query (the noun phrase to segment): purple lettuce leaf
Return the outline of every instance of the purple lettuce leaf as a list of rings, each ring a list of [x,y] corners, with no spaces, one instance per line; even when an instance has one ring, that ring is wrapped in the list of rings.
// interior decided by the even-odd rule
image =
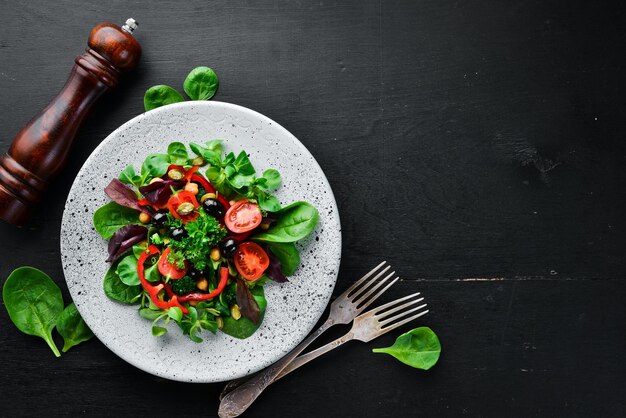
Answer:
[[[185,181],[166,180],[164,181],[158,181],[139,188],[140,193],[149,201],[156,206],[164,206],[172,194],[172,187],[179,189],[185,186]]]
[[[258,304],[254,298],[250,290],[241,279],[237,278],[236,293],[236,301],[242,315],[254,323],[258,324],[260,320],[260,309]]]
[[[115,202],[122,206],[141,211],[145,210],[136,202],[138,201],[137,196],[134,191],[119,180],[115,178],[109,184],[104,190],[107,195]]]
[[[133,245],[147,238],[148,229],[144,226],[131,224],[122,227],[116,232],[110,240],[108,246],[108,250],[109,256],[106,261],[109,262],[113,262],[116,260],[127,251],[132,248]]]
[[[270,263],[264,274],[268,276],[272,281],[279,283],[284,283],[289,281],[283,273],[281,264],[277,257],[272,253],[268,246],[262,245],[263,248],[268,255]]]

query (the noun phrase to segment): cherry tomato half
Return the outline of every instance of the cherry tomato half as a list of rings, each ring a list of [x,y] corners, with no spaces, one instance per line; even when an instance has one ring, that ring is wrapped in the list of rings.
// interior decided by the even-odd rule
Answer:
[[[171,263],[168,259],[169,254],[171,253],[171,249],[167,247],[163,252],[159,260],[158,265],[158,269],[161,274],[165,276],[168,276],[172,279],[177,280],[182,278],[186,275],[188,263],[185,259],[185,268],[179,269],[175,264]]]
[[[168,208],[173,217],[181,220],[185,223],[194,220],[198,217],[198,212],[194,211],[200,206],[194,194],[188,191],[181,191],[170,197],[167,203]],[[181,214],[181,205],[183,205],[184,210]],[[188,209],[192,210],[187,213]]]
[[[251,242],[245,242],[240,244],[233,257],[236,268],[243,278],[250,281],[258,279],[268,267],[270,262],[268,255],[258,244]]]
[[[249,202],[246,198],[237,202],[227,210],[224,220],[226,226],[230,231],[238,234],[253,230],[255,228],[262,222],[262,215],[258,205],[255,203]]]

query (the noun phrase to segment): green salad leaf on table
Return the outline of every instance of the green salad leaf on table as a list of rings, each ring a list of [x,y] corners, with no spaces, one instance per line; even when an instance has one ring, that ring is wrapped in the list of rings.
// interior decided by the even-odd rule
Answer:
[[[294,243],[308,236],[316,228],[319,218],[318,210],[307,202],[298,201],[284,207],[272,193],[283,182],[280,173],[274,169],[257,172],[245,151],[225,153],[222,141],[214,140],[202,144],[190,143],[189,148],[181,142],[170,142],[166,153],[149,155],[142,164],[139,175],[130,164],[104,190],[112,200],[97,210],[93,218],[95,229],[108,243],[110,267],[104,278],[104,293],[115,302],[138,305],[139,316],[152,321],[152,334],[157,337],[167,333],[166,325],[173,321],[193,342],[201,342],[202,329],[214,333],[219,330],[237,338],[247,338],[257,330],[264,316],[267,304],[263,288],[269,281],[284,282],[296,271],[300,263],[300,255]],[[200,97],[210,96],[212,87],[210,74],[197,72],[192,79],[203,84],[193,91]]]

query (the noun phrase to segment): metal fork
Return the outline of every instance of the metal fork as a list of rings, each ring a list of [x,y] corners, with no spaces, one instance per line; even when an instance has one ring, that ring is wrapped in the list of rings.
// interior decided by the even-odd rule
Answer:
[[[218,414],[222,418],[230,418],[238,416],[246,410],[254,401],[294,359],[320,335],[330,327],[337,324],[347,324],[354,320],[359,314],[393,285],[400,278],[396,277],[389,281],[394,276],[395,272],[391,272],[381,280],[378,280],[390,269],[390,265],[379,271],[387,263],[383,261],[354,284],[342,294],[331,304],[329,317],[319,328],[282,359],[245,382],[233,381],[224,388],[220,397],[221,401]]]
[[[335,348],[351,340],[359,340],[364,342],[368,342],[384,334],[428,313],[430,311],[423,309],[427,307],[427,303],[417,306],[413,306],[424,300],[424,297],[416,298],[421,294],[418,292],[393,301],[364,313],[355,318],[351,330],[343,336],[317,349],[296,358],[286,367],[281,371],[274,381],[278,380],[294,370]]]

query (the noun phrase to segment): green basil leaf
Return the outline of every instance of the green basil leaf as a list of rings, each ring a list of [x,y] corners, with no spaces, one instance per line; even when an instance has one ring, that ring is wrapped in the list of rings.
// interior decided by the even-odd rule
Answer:
[[[118,265],[116,273],[122,282],[123,283],[128,286],[135,286],[140,284],[140,280],[138,275],[137,266],[137,261],[136,257],[132,253],[122,259]]]
[[[222,332],[239,339],[245,339],[252,335],[258,329],[262,322],[267,304],[262,286],[256,286],[250,290],[260,309],[260,319],[258,325],[243,316],[237,320],[234,319],[230,316],[223,317],[223,325]]]
[[[252,239],[265,242],[292,242],[297,241],[305,237],[313,231],[319,219],[319,214],[316,208],[309,203],[300,201],[292,204],[282,209],[278,213],[279,217],[276,223],[271,226],[268,230],[254,235]]]
[[[148,176],[155,177],[160,177],[164,176],[167,172],[168,168],[171,163],[170,156],[167,154],[150,154],[144,161],[141,171],[142,176],[145,180]]]
[[[294,274],[300,263],[300,254],[294,243],[267,243],[270,250],[278,259],[281,265],[282,273],[286,276],[290,276]]]
[[[394,344],[389,347],[372,349],[376,353],[385,353],[391,355],[403,363],[415,368],[427,370],[436,364],[440,356],[441,350],[440,342],[436,334],[428,327],[419,327],[401,335],[397,338]]]
[[[269,169],[265,171],[264,170],[262,178],[266,179],[266,183],[263,187],[269,189],[274,189],[279,187],[282,181],[280,173],[276,170],[274,169]]]
[[[94,226],[96,230],[103,238],[108,239],[112,237],[119,229],[126,225],[133,224],[140,224],[138,217],[140,211],[122,206],[114,202],[109,202],[98,209],[95,213],[93,219]]]
[[[144,107],[146,111],[148,111],[162,106],[185,101],[182,95],[177,91],[171,87],[166,85],[157,85],[149,88],[144,95]]]
[[[20,267],[12,272],[3,285],[3,301],[11,320],[20,331],[26,334],[43,338],[57,357],[61,356],[52,338],[52,331],[56,325],[57,321],[63,310],[63,302],[61,290],[47,274],[35,268],[29,267]]]
[[[217,90],[219,85],[219,81],[217,75],[211,68],[205,66],[201,66],[193,69],[186,78],[183,84],[183,88],[187,95],[193,100],[208,100],[212,98]]]
[[[110,267],[104,278],[103,286],[106,296],[113,300],[123,303],[132,304],[136,301],[138,296],[142,293],[142,286],[129,286],[123,283],[116,272],[117,265],[115,264]]]
[[[93,332],[88,327],[78,311],[74,303],[70,303],[63,311],[57,321],[56,326],[59,333],[64,338],[64,345],[62,351],[67,352],[70,348],[88,340],[94,337]]]
[[[189,157],[186,147],[183,143],[179,142],[173,142],[168,145],[168,149],[167,151],[170,158],[171,164],[180,165],[185,165],[188,163]]]

